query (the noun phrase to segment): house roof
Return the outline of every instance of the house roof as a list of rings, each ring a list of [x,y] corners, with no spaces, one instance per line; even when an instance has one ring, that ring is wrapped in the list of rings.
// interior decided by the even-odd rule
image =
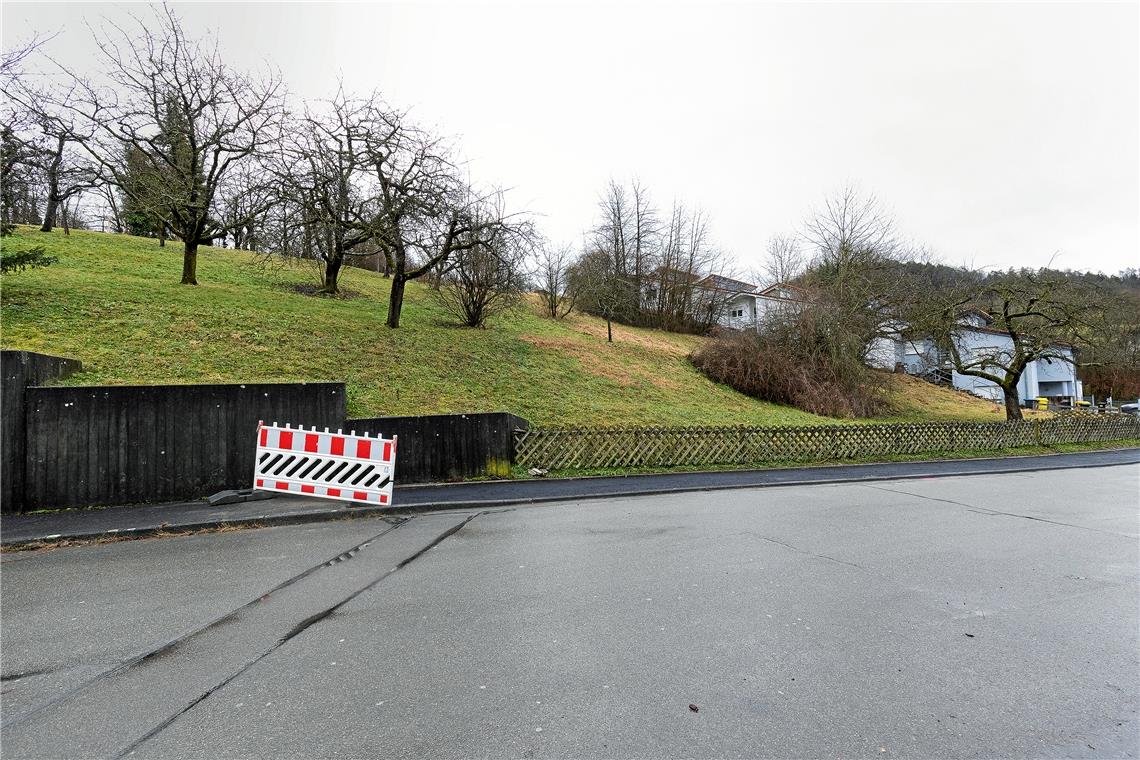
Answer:
[[[700,286],[737,293],[751,293],[755,291],[756,285],[720,275],[708,275],[697,283]]]
[[[804,289],[794,285],[779,282],[757,291],[755,295],[767,298],[782,300],[801,301],[807,300],[807,293]],[[779,291],[789,291],[795,295],[795,297],[790,297],[782,295]]]
[[[985,325],[989,325],[994,322],[994,318],[987,312],[979,308],[968,308],[959,313],[959,317],[975,316],[979,317],[984,321]]]

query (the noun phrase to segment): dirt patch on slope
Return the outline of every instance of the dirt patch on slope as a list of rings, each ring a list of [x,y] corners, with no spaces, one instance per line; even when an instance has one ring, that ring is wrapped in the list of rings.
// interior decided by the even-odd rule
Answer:
[[[562,355],[575,358],[584,371],[592,375],[613,381],[622,386],[633,386],[636,380],[626,368],[618,366],[607,355],[605,347],[593,348],[571,338],[557,338],[528,335],[519,335],[520,339],[534,346],[556,352]]]
[[[613,328],[614,341],[634,345],[669,355],[680,356],[687,355],[700,339],[694,336],[674,335],[648,329],[634,329],[614,323]],[[604,341],[608,338],[605,321],[574,315],[566,320],[573,329],[581,334]]]

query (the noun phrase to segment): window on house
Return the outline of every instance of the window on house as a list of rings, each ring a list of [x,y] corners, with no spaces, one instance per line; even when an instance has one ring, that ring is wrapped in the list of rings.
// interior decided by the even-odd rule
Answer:
[[[732,317],[735,318],[744,317],[744,309],[734,309],[732,312]]]

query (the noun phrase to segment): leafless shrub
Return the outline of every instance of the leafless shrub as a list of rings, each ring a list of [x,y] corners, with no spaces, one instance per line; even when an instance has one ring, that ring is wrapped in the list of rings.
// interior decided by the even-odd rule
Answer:
[[[719,332],[690,356],[690,361],[706,376],[754,398],[793,406],[812,413],[841,418],[872,417],[887,411],[883,378],[865,365],[861,359],[862,345],[840,326],[841,312],[824,306],[814,306],[780,320],[773,320],[758,334],[730,331]]]
[[[469,247],[461,246],[453,254],[449,268],[440,278],[440,286],[433,292],[446,310],[463,325],[470,327],[482,327],[492,317],[517,305],[525,288],[524,250],[519,241],[505,234],[488,239],[485,243]]]
[[[537,263],[538,293],[540,297],[544,315],[556,320],[564,318],[574,307],[575,295],[570,286],[570,269],[574,256],[572,248],[568,246],[556,247],[550,244],[544,244],[539,247]]]

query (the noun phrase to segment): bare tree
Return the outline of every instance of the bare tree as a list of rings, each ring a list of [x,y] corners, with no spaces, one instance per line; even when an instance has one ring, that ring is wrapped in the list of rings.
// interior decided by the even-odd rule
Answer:
[[[1105,325],[1104,295],[1096,289],[1043,270],[1039,272],[1012,272],[996,275],[954,288],[927,290],[908,314],[908,337],[916,341],[929,340],[938,356],[960,374],[989,381],[1002,389],[1007,420],[1022,419],[1018,385],[1027,366],[1038,360],[1083,366],[1078,354],[1082,347],[1095,345],[1096,337]],[[981,326],[993,339],[981,342],[967,340],[968,336],[979,334],[979,325],[968,316],[985,314],[987,324]]]
[[[651,324],[665,329],[704,332],[719,321],[732,294],[721,286],[717,278],[730,278],[730,257],[713,244],[709,217],[700,209],[691,209],[675,201],[659,245],[659,266],[655,271],[647,306],[652,315]]]
[[[538,247],[537,264],[538,292],[540,296],[544,315],[556,320],[564,318],[575,307],[575,292],[571,287],[569,271],[573,261],[573,249],[570,245],[556,246],[546,241]]]
[[[91,127],[79,120],[74,112],[54,105],[53,98],[17,79],[6,85],[3,90],[7,98],[25,111],[24,121],[37,132],[37,138],[27,144],[36,146],[27,160],[34,166],[42,180],[45,190],[41,232],[51,232],[56,225],[60,210],[84,192],[99,186],[97,167],[82,148],[83,141],[91,137]],[[73,99],[75,92],[71,89],[55,96],[58,101],[67,102]]]
[[[386,325],[393,329],[399,327],[407,282],[447,266],[459,252],[482,246],[487,247],[522,220],[503,211],[500,193],[479,194],[467,183],[443,140],[410,123],[404,114],[386,113],[386,128],[369,130],[366,139],[367,162],[375,185],[376,213],[368,218],[364,228],[386,258],[392,281]]]
[[[364,249],[374,236],[373,223],[380,209],[379,186],[372,173],[370,146],[383,142],[398,127],[399,117],[388,109],[375,93],[364,99],[349,97],[342,91],[316,109],[310,108],[289,131],[275,169],[280,182],[282,201],[296,212],[289,227],[301,233],[322,265],[321,293],[337,294],[340,271],[350,255],[371,255],[376,251]]]
[[[915,252],[900,239],[894,220],[874,195],[863,193],[850,184],[825,199],[823,206],[813,212],[803,224],[800,234],[801,242],[807,246],[808,264],[799,282],[812,291],[812,299],[838,315],[834,323],[843,324],[862,360],[866,361],[878,343],[897,339],[900,326],[897,316],[914,298],[900,275],[900,265]]]
[[[236,250],[260,251],[265,223],[272,207],[278,200],[278,187],[268,174],[255,167],[246,164],[230,174],[218,188],[218,198],[215,204],[222,227],[233,241]]]
[[[613,300],[611,317],[630,323],[637,323],[640,310],[639,274],[637,270],[639,262],[635,254],[636,242],[647,243],[644,239],[639,240],[637,225],[638,214],[634,209],[648,202],[644,190],[635,184],[636,197],[632,204],[623,185],[611,179],[598,203],[600,217],[591,234],[593,248],[606,253],[613,276],[610,282],[614,289],[607,294]]]
[[[443,306],[465,326],[482,328],[489,318],[515,306],[519,301],[525,288],[525,259],[527,243],[526,237],[502,226],[492,235],[481,237],[479,244],[457,249],[436,293]],[[488,209],[492,217],[501,216],[495,209]]]
[[[101,184],[95,188],[103,204],[103,211],[102,218],[105,223],[109,221],[111,226],[111,231],[117,233],[121,233],[125,231],[120,208],[116,195],[116,188],[108,184]]]
[[[768,241],[766,251],[766,257],[760,280],[767,285],[791,282],[803,273],[806,265],[805,257],[798,238],[791,235],[773,235]]]
[[[632,260],[628,268],[632,287],[639,309],[643,296],[646,279],[653,269],[657,260],[660,229],[660,221],[658,212],[652,201],[648,190],[638,179],[631,182],[632,226],[630,240],[630,253]]]
[[[2,52],[0,59],[0,89],[5,95],[0,111],[0,234],[8,235],[15,223],[30,221],[32,217],[39,218],[38,213],[28,214],[29,198],[37,181],[36,158],[43,152],[43,146],[38,140],[27,108],[7,94],[22,89],[24,81],[23,62],[41,46],[45,40],[35,37]]]
[[[627,302],[629,283],[624,274],[619,272],[612,252],[602,249],[587,249],[572,266],[569,272],[570,284],[578,302],[586,304],[589,311],[605,319],[607,324],[607,342],[613,342],[612,324],[619,312]]]
[[[825,199],[823,206],[813,212],[803,224],[801,237],[811,250],[813,271],[838,286],[844,286],[853,278],[861,278],[885,262],[899,259],[904,249],[898,237],[894,220],[874,195],[862,193],[852,185],[847,185]]]
[[[107,81],[97,82],[68,72],[75,85],[73,98],[56,104],[81,116],[91,128],[92,137],[82,143],[99,164],[101,176],[129,193],[184,243],[182,284],[197,284],[197,247],[225,234],[245,219],[223,220],[215,205],[224,182],[242,166],[270,148],[281,119],[283,86],[275,72],[257,78],[233,71],[226,65],[214,40],[199,42],[188,37],[173,10],[165,6],[150,19],[135,18],[131,29],[111,24],[95,35],[97,50],[107,69]],[[122,154],[124,145],[137,152],[153,178],[146,194],[126,177]]]

